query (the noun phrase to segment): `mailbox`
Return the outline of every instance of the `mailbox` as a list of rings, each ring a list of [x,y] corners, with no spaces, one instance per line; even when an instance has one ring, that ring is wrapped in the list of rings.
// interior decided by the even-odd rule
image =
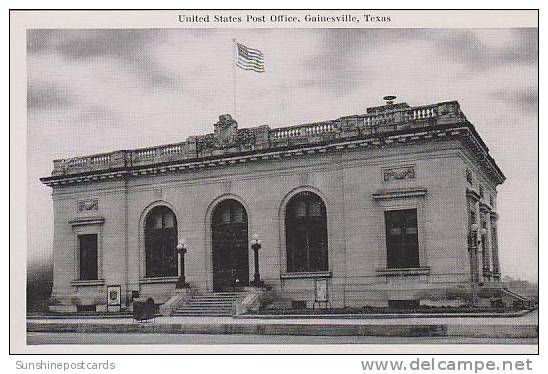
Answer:
[[[137,298],[133,300],[133,318],[137,321],[145,321],[150,320],[155,318],[155,313],[156,309],[153,298],[146,299],[142,298]]]

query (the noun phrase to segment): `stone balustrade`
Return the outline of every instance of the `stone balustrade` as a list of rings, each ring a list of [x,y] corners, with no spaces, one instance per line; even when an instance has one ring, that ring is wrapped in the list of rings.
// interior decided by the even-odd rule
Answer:
[[[411,110],[407,111],[407,115],[411,118],[415,120],[417,119],[432,118],[436,116],[437,114],[437,107],[435,106],[429,106],[425,107],[414,108]]]
[[[111,159],[114,152],[110,153],[107,153],[81,157],[66,159],[54,160],[54,166],[53,175],[61,174],[65,174],[68,170],[97,170],[107,168],[111,165]]]
[[[267,126],[236,130],[238,134],[231,143],[218,141],[215,134],[189,137],[186,142],[125,151],[119,151],[54,161],[53,176],[100,170],[106,170],[165,162],[181,161],[209,156],[217,156],[297,145],[318,143],[359,136],[368,136],[372,134],[399,130],[467,121],[457,101],[452,101],[430,105],[411,107],[404,103],[368,108],[366,114],[349,116],[329,121],[271,129]]]
[[[132,155],[132,160],[140,160],[153,158],[164,157],[174,155],[183,155],[189,153],[190,149],[189,144],[190,143],[185,142],[179,143],[154,147],[139,149],[131,151]]]
[[[111,154],[100,154],[102,155],[98,155],[90,157],[90,163],[95,165],[98,164],[106,164],[110,163],[111,158]]]
[[[308,136],[315,135],[328,132],[332,132],[337,130],[337,126],[336,122],[320,122],[322,123],[317,123],[273,129],[270,131],[270,135],[271,139],[276,140],[294,137]]]

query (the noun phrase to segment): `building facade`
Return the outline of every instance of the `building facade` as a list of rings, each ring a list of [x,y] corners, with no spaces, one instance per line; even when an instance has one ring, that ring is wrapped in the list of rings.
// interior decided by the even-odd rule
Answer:
[[[249,244],[255,234],[261,239],[258,261],[267,306],[313,306],[318,280],[326,281],[328,299],[332,306],[412,306],[420,304],[459,304],[501,285],[497,238],[496,187],[506,179],[473,126],[466,118],[456,101],[415,107],[393,102],[367,109],[367,113],[323,122],[279,128],[264,126],[240,129],[230,115],[221,115],[211,134],[189,137],[185,142],[142,149],[120,151],[54,161],[53,173],[40,181],[52,188],[54,215],[54,278],[52,310],[67,311],[105,309],[107,286],[120,286],[122,308],[128,308],[135,297],[152,297],[156,303],[164,303],[174,293],[180,273],[176,246],[183,238],[186,245],[183,270],[192,293],[203,294],[231,289],[245,290],[254,283],[255,254]]]

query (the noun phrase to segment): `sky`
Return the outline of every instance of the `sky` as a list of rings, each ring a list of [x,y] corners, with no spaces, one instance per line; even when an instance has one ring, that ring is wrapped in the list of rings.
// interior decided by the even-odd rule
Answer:
[[[457,99],[466,116],[474,125],[508,179],[498,188],[499,248],[503,275],[537,281],[538,229],[538,29],[136,29],[74,30],[28,30],[27,35],[28,258],[30,266],[51,261],[53,233],[53,214],[50,188],[41,184],[38,178],[50,175],[54,159],[184,141],[188,136],[210,133],[220,114],[231,113],[241,128],[267,125],[275,127],[326,120],[366,112],[366,108],[383,104],[382,97],[391,94],[413,106]],[[264,53],[266,70],[264,74],[232,69],[232,38]],[[235,77],[236,106],[233,97],[233,73]]]

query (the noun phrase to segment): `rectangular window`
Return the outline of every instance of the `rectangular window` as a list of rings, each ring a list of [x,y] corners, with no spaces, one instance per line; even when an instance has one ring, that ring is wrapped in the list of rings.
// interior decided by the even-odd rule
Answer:
[[[480,185],[479,188],[479,194],[481,199],[485,198],[484,197],[484,189],[482,185]]]
[[[386,211],[385,214],[386,236],[387,254],[387,268],[412,268],[419,267],[418,235],[417,222],[417,209],[406,209],[408,210]]]
[[[85,234],[83,235],[78,235],[79,246],[80,268],[80,280],[98,280],[98,245],[97,234]]]

